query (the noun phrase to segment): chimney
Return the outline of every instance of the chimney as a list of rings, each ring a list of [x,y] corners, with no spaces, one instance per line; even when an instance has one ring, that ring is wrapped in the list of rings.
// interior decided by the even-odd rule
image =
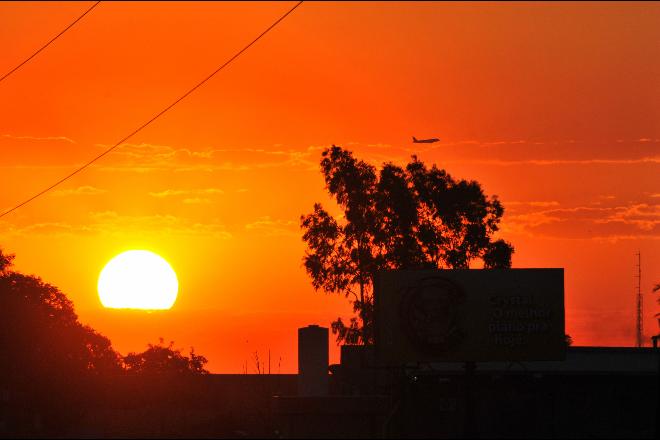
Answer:
[[[329,361],[328,354],[329,349],[328,342],[328,328],[320,327],[317,325],[309,325],[309,326],[298,329],[298,396],[322,396],[328,394],[328,365]]]

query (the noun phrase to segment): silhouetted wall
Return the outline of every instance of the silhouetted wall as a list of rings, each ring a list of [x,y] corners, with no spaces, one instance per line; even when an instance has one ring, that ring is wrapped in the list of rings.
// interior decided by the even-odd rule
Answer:
[[[154,377],[122,376],[106,379],[80,391],[81,410],[76,412],[76,420],[67,432],[54,434],[47,431],[39,422],[40,416],[38,408],[20,403],[20,396],[9,396],[4,405],[0,405],[0,437],[42,437],[46,436],[83,437],[167,437],[171,438],[200,437],[274,437],[274,428],[272,420],[271,399],[273,395],[296,395],[298,375],[220,375],[212,374],[179,378],[168,376]]]
[[[333,369],[329,384],[333,396],[297,397],[297,375],[210,375],[181,377],[163,376],[157,377],[121,376],[94,382],[76,391],[75,406],[65,413],[73,423],[65,433],[48,431],[41,410],[22,395],[14,395],[10,389],[0,389],[0,437],[167,437],[172,438],[195,437],[233,438],[240,437],[383,437],[408,438],[423,437],[452,438],[464,436],[466,425],[466,375],[462,363],[411,366],[405,374],[372,368],[373,357],[368,350],[353,346],[342,351],[342,365]],[[494,363],[478,364],[471,380],[474,400],[473,433],[481,437],[549,438],[613,438],[618,437],[657,438],[659,349],[570,347],[565,362]]]
[[[631,348],[599,347],[568,347],[566,361],[511,363],[497,362],[477,363],[473,378],[467,377],[463,363],[444,363],[409,365],[405,374],[376,368],[376,358],[370,348],[350,347],[342,351],[342,365],[333,369],[334,388],[353,395],[388,394],[391,398],[391,411],[385,421],[384,435],[397,438],[449,438],[464,437],[469,427],[471,435],[488,438],[657,438],[660,350]],[[472,420],[467,419],[467,389],[471,389],[474,406]],[[471,380],[471,386],[466,388],[467,380]]]

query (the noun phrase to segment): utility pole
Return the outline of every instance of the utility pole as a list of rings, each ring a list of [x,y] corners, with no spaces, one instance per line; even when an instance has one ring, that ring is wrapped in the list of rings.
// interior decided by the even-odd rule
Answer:
[[[637,267],[638,271],[636,276],[637,280],[637,296],[636,319],[636,347],[643,347],[643,300],[641,290],[641,254],[638,250],[637,256],[638,258]]]

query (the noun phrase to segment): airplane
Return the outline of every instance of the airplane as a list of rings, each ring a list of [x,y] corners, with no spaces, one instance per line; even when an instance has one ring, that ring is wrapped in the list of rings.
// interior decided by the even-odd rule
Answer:
[[[419,140],[413,136],[412,139],[413,139],[413,143],[434,143],[439,141],[441,139],[436,138],[424,139],[419,139]]]

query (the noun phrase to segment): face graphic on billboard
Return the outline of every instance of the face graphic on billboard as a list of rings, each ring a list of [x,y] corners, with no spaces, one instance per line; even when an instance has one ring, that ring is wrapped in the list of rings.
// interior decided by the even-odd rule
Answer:
[[[464,302],[465,296],[460,287],[448,279],[440,277],[430,277],[421,279],[406,288],[400,304],[401,324],[404,332],[411,342],[419,350],[429,354],[439,354],[444,353],[458,346],[464,337],[461,327],[460,305]]]

